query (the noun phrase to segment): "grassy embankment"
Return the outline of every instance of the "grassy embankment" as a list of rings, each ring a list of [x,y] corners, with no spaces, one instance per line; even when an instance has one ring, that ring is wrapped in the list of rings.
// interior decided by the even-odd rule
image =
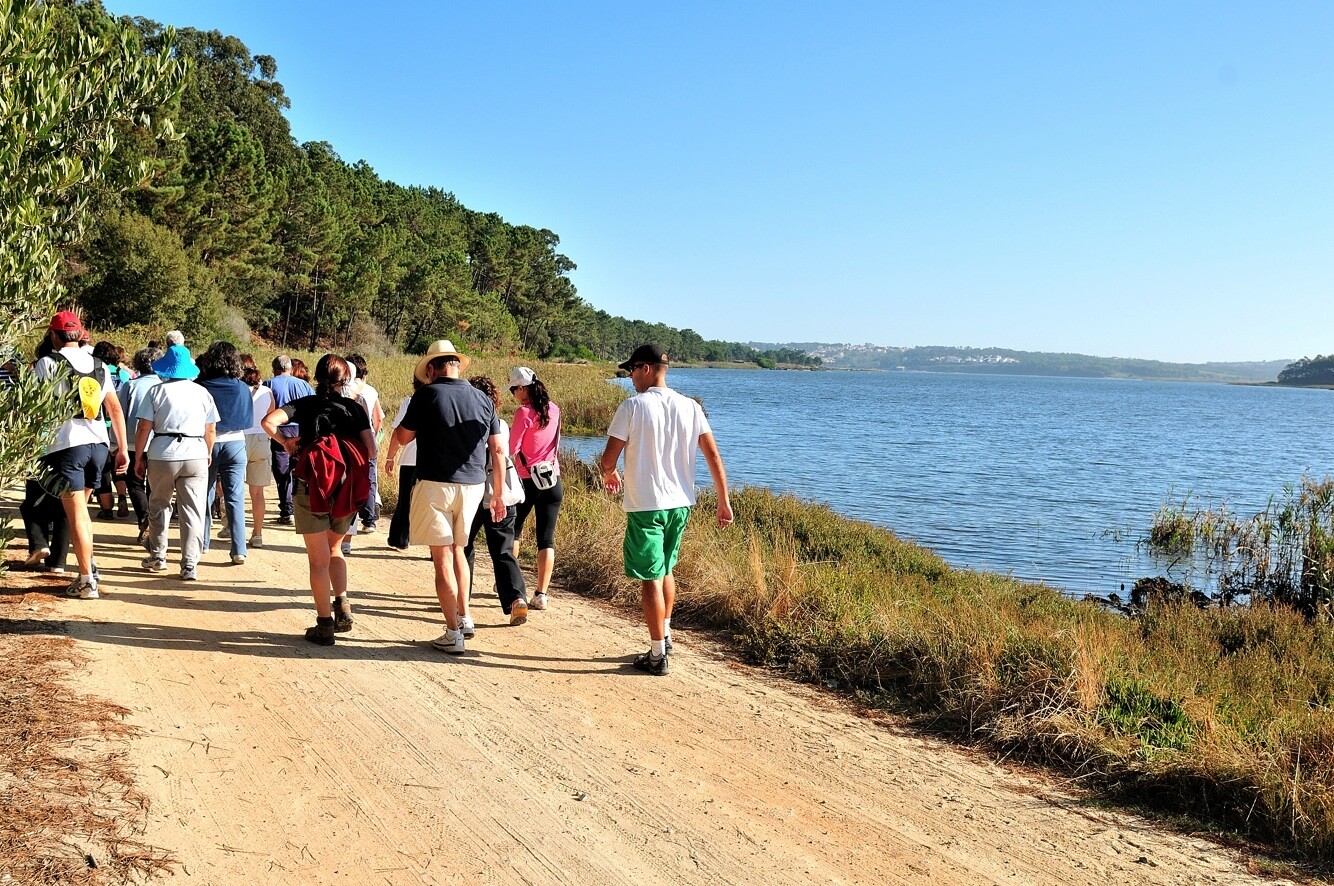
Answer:
[[[1010,756],[1051,765],[1118,799],[1180,813],[1269,844],[1297,858],[1328,866],[1334,842],[1334,624],[1308,622],[1292,611],[1262,607],[1202,610],[1189,605],[1160,605],[1134,620],[1042,587],[991,574],[952,569],[939,557],[882,529],[841,517],[826,507],[747,488],[735,494],[736,525],[720,532],[713,523],[711,502],[703,499],[691,518],[678,575],[678,621],[727,631],[751,660],[857,694],[870,703],[906,712],[931,728],[990,745]],[[586,466],[569,463],[558,540],[558,579],[572,589],[637,607],[637,585],[620,574],[623,515]]]

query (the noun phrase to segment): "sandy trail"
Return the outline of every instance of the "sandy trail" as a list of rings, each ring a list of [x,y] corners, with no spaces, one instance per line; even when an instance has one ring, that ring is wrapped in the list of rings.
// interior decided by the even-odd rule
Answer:
[[[128,749],[141,787],[151,800],[145,839],[173,851],[181,866],[174,882],[218,883],[734,883],[1250,883],[1244,861],[1208,842],[1163,832],[1134,817],[1080,809],[1053,786],[990,765],[960,750],[857,715],[817,693],[736,664],[700,638],[679,634],[671,676],[656,679],[633,671],[628,662],[646,643],[638,623],[596,603],[561,594],[520,628],[508,628],[492,594],[478,593],[478,635],[460,660],[431,649],[441,623],[422,554],[388,551],[381,535],[361,536],[349,566],[357,624],[331,648],[314,647],[299,638],[313,617],[300,538],[272,525],[244,567],[225,566],[226,544],[206,555],[197,583],[182,583],[173,571],[159,576],[140,571],[131,522],[97,523],[105,599],[57,604],[92,663],[80,677],[87,690],[128,707],[141,732]]]

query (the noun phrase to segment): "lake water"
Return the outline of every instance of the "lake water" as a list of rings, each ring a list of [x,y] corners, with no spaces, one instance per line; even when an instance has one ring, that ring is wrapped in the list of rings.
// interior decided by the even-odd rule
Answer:
[[[757,485],[827,503],[841,513],[876,523],[938,551],[952,565],[998,571],[1082,594],[1116,592],[1121,583],[1164,571],[1134,549],[1158,506],[1189,494],[1249,516],[1305,471],[1319,478],[1334,472],[1334,391],[1180,383],[896,372],[796,372],[673,369],[670,386],[703,400],[733,485]],[[585,459],[600,454],[604,440],[566,438]],[[709,478],[701,460],[699,476]]]

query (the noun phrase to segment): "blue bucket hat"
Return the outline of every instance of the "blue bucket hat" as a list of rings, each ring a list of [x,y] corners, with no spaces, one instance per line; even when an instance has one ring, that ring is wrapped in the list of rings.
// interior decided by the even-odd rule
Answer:
[[[163,379],[194,379],[199,375],[200,371],[187,348],[182,345],[171,345],[163,356],[151,364],[154,372]]]

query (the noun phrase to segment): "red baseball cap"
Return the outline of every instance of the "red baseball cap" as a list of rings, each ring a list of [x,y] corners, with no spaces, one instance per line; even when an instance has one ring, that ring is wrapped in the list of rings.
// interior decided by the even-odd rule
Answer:
[[[61,311],[54,315],[47,331],[64,332],[72,331],[74,332],[85,333],[80,318],[72,311]]]

